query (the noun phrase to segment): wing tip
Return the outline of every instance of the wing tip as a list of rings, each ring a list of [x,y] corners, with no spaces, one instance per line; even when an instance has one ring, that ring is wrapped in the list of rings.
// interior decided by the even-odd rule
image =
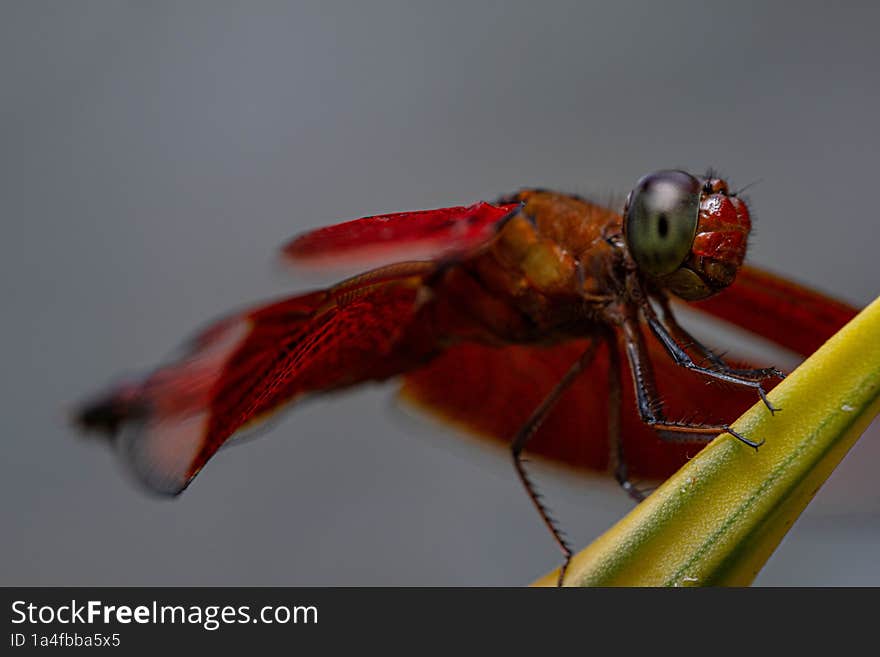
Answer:
[[[149,414],[137,401],[137,386],[120,386],[74,408],[68,414],[68,422],[86,439],[96,439],[107,444],[120,458],[128,472],[142,490],[157,497],[166,498],[178,496],[187,488],[197,473],[191,473],[189,467],[185,472],[179,469],[166,471],[155,462],[150,453]]]

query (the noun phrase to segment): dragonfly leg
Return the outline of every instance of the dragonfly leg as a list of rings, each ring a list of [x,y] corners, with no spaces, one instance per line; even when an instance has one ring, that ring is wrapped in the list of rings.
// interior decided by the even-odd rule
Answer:
[[[647,303],[643,309],[650,328],[677,365],[698,373],[708,378],[712,378],[734,384],[755,389],[765,405],[772,414],[779,410],[771,404],[763,388],[762,381],[771,376],[776,376],[779,371],[772,368],[764,371],[758,370],[747,371],[749,375],[742,375],[726,365],[721,359],[686,333],[682,328],[678,326],[679,337],[688,337],[691,344],[700,351],[706,354],[713,363],[721,363],[721,367],[714,369],[697,365],[664,324],[659,320]],[[764,372],[767,376],[754,376],[758,372]]]
[[[536,508],[542,520],[563,553],[564,561],[560,569],[557,585],[561,586],[573,552],[558,524],[552,516],[526,471],[522,457],[522,450],[555,406],[561,396],[583,370],[593,361],[599,342],[594,340],[581,356],[554,387],[519,430],[511,443],[511,451],[515,469],[529,497]]]
[[[629,472],[622,439],[621,422],[622,402],[621,360],[616,341],[610,336],[606,336],[606,341],[609,349],[608,394],[608,432],[610,452],[610,468],[620,486],[631,498],[637,502],[643,501],[649,492],[637,486],[629,477]]]
[[[750,369],[733,368],[724,361],[722,357],[704,345],[681,326],[674,315],[667,299],[663,297],[660,301],[662,312],[662,320],[667,329],[672,333],[676,340],[688,346],[692,346],[706,361],[710,362],[716,370],[741,377],[746,379],[763,380],[770,378],[784,379],[786,374],[774,367]]]
[[[662,402],[658,393],[651,364],[637,317],[630,316],[624,320],[623,325],[628,360],[634,383],[638,411],[642,421],[656,430],[662,439],[681,439],[685,436],[691,439],[707,441],[719,433],[728,433],[755,450],[763,444],[763,440],[758,442],[749,439],[733,429],[727,424],[714,424],[674,421],[666,419]],[[674,434],[675,438],[670,438],[669,434]]]

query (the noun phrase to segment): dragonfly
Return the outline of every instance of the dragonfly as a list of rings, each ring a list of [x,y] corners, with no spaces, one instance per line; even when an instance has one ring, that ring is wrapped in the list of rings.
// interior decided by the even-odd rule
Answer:
[[[526,469],[525,450],[556,463],[613,476],[632,499],[642,500],[647,491],[637,483],[668,478],[703,443],[725,432],[756,451],[762,442],[738,433],[729,423],[759,399],[774,414],[767,393],[784,374],[778,369],[731,362],[693,336],[675,317],[681,304],[744,329],[806,357],[857,313],[856,308],[771,273],[743,264],[752,223],[746,201],[714,173],[698,176],[679,170],[660,170],[639,179],[620,212],[571,194],[530,187],[488,203],[365,217],[307,232],[283,246],[283,258],[302,265],[374,264],[373,268],[336,285],[230,313],[196,333],[175,356],[144,376],[118,382],[79,408],[74,419],[81,429],[107,435],[141,483],[156,494],[179,495],[194,479],[220,447],[283,408],[312,395],[400,377],[402,398],[475,434],[508,444],[516,475],[564,557],[560,583],[573,552]],[[713,414],[714,421],[695,420],[694,412]]]

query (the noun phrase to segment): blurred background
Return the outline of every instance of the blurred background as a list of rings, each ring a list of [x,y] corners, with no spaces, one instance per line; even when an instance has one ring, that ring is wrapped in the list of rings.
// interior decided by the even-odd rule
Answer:
[[[760,180],[749,192],[757,227],[749,259],[863,306],[880,292],[877,247],[879,9],[867,2],[838,7],[791,3],[355,2],[6,2],[0,27],[2,255],[3,360],[0,584],[16,585],[521,585],[559,564],[559,554],[513,474],[507,455],[394,408],[392,383],[303,404],[259,439],[220,453],[181,498],[165,502],[142,494],[103,445],[78,438],[66,422],[70,407],[120,375],[153,366],[201,324],[232,308],[332,281],[279,268],[276,247],[305,229],[368,214],[471,203],[533,184],[604,198],[625,194],[638,177],[657,168],[717,169],[736,187]],[[875,423],[803,515],[756,581],[763,585],[880,585],[880,427]],[[577,546],[585,545],[632,507],[612,483],[538,474],[552,507]]]

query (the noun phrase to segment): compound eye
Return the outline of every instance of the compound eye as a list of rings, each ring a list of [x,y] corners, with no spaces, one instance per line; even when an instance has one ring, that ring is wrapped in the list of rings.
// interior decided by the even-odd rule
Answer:
[[[630,194],[624,218],[624,238],[631,255],[642,271],[651,276],[662,276],[675,272],[688,256],[696,234],[701,191],[701,182],[684,171],[664,170],[643,177]]]

